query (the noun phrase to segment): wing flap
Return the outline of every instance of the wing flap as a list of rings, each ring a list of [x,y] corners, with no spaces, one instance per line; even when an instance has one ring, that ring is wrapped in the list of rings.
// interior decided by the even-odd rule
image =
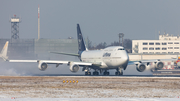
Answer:
[[[43,62],[49,64],[68,64],[69,61],[63,61],[51,60],[40,60],[38,61],[42,63]]]
[[[64,61],[50,60],[40,60],[39,62],[43,63],[42,62],[49,64],[70,64],[68,63],[73,62],[73,64],[79,65],[82,66],[91,66],[92,64],[93,63],[85,62],[78,62],[68,61]]]

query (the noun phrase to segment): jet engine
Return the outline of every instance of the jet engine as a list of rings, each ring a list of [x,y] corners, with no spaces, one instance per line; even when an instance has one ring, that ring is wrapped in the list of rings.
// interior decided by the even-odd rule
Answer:
[[[146,68],[145,64],[141,63],[137,64],[136,67],[137,71],[142,72],[146,69]]]
[[[180,67],[180,62],[177,62],[177,66]]]
[[[79,66],[77,65],[74,65],[70,66],[70,71],[75,73],[76,72],[79,70]]]
[[[75,73],[76,72],[79,70],[79,65],[74,64],[73,62],[70,62],[68,63],[70,67],[70,71]]]
[[[48,66],[47,63],[39,63],[38,67],[41,71],[45,71],[46,70]]]
[[[164,67],[164,63],[160,61],[157,61],[155,64],[155,69],[158,70],[162,69]]]

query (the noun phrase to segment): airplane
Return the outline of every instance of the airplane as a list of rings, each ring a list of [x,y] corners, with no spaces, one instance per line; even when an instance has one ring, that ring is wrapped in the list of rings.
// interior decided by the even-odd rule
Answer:
[[[137,71],[142,72],[146,70],[148,65],[150,65],[151,62],[154,62],[155,66],[154,69],[159,70],[163,68],[164,66],[163,62],[160,60],[159,59],[155,60],[147,60],[133,61],[129,61],[129,57],[128,54],[124,48],[125,47],[119,46],[111,46],[104,49],[98,50],[88,50],[84,42],[79,23],[78,25],[77,23],[77,32],[78,46],[78,50],[79,50],[77,54],[68,53],[56,52],[51,52],[49,53],[68,55],[72,56],[76,56],[79,58],[80,62],[71,61],[51,60],[9,60],[6,55],[7,55],[8,42],[7,41],[2,51],[1,56],[3,59],[9,62],[36,62],[38,63],[38,67],[41,71],[45,71],[48,67],[48,64],[55,64],[57,68],[59,65],[66,64],[68,65],[71,72],[76,73],[82,66],[82,71],[85,71],[85,75],[91,75],[91,73],[90,69],[93,69],[94,71],[92,75],[99,75],[99,71],[101,73],[103,73],[103,75],[110,75],[109,71],[107,70],[116,69],[115,75],[119,76],[122,75],[123,75],[123,70],[126,70],[127,66],[130,65],[135,65],[137,70]],[[166,60],[170,60],[174,61],[178,59],[164,59]]]

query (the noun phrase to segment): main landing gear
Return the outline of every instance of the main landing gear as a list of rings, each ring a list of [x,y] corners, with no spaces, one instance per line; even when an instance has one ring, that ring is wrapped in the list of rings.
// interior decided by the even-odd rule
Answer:
[[[99,75],[99,72],[98,71],[94,71],[93,74],[94,75]]]
[[[81,70],[83,71],[87,71],[85,73],[85,75],[91,75],[91,71],[90,73],[89,68],[85,67]]]
[[[107,70],[105,70],[105,73],[104,71],[103,75],[109,75],[111,73],[107,72]]]
[[[99,75],[99,72],[98,71],[94,71],[93,74],[93,75],[97,75],[95,76]],[[89,71],[85,72],[85,75],[91,75],[91,73],[92,72]]]
[[[85,71],[85,75],[91,75],[91,72],[87,71],[86,73]]]
[[[116,73],[114,74],[118,76],[119,74],[119,76],[122,75],[123,75],[123,70],[120,68],[115,69],[118,71],[114,72]]]

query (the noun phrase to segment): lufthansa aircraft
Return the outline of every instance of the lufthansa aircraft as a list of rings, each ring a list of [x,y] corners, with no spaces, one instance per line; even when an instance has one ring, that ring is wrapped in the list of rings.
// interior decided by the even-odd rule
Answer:
[[[82,71],[85,71],[85,75],[99,75],[99,71],[101,73],[103,73],[103,75],[109,75],[109,74],[108,70],[112,69],[116,69],[115,75],[123,75],[123,70],[126,70],[127,66],[132,64],[136,65],[136,67],[137,71],[142,72],[143,72],[150,63],[150,62],[154,62],[155,66],[154,68],[157,69],[162,69],[164,65],[162,61],[161,63],[161,60],[149,60],[133,61],[129,61],[129,57],[124,47],[120,46],[114,46],[108,47],[104,49],[100,50],[88,50],[85,45],[82,34],[80,28],[79,24],[77,24],[77,31],[78,47],[79,49],[78,54],[65,53],[57,52],[51,52],[51,53],[67,55],[74,56],[80,57],[79,58],[81,62],[70,61],[52,60],[9,60],[6,55],[7,53],[8,43],[7,41],[2,51],[0,56],[5,60],[11,62],[38,62],[38,68],[42,71],[46,70],[48,68],[48,64],[55,64],[57,68],[59,65],[66,64],[68,65],[71,72],[76,72],[78,71],[80,67],[82,67]],[[93,74],[91,74],[90,69],[94,69]],[[167,59],[170,60],[174,61],[177,59]]]

